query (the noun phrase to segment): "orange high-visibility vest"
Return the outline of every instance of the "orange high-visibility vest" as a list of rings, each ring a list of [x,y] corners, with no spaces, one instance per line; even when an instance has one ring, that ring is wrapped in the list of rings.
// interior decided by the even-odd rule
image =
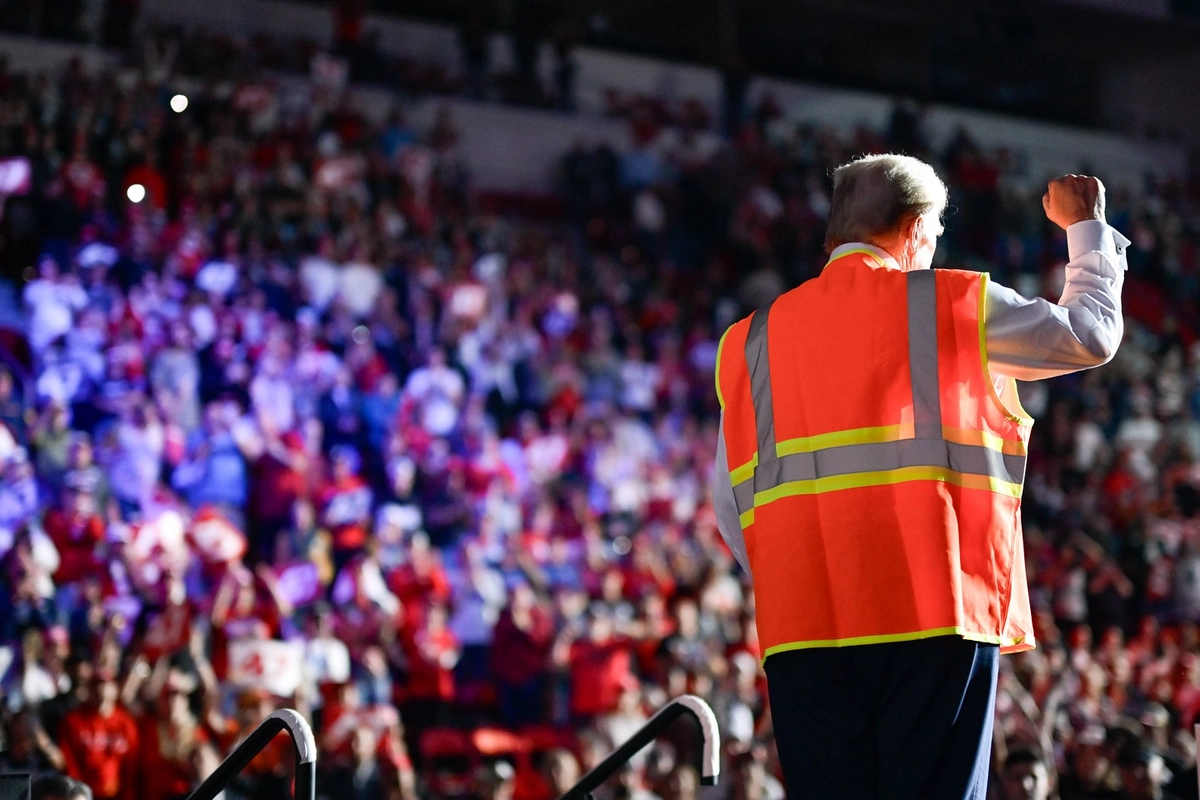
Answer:
[[[720,342],[716,380],[723,413],[726,453],[755,589],[758,631],[765,657],[786,650],[902,641],[949,635],[1000,645],[1005,653],[1034,647],[1019,511],[1031,421],[1021,408],[1012,379],[994,383],[987,362],[985,323],[986,274],[955,270],[902,271],[889,268],[870,250],[855,250],[833,259],[819,275],[730,327]]]

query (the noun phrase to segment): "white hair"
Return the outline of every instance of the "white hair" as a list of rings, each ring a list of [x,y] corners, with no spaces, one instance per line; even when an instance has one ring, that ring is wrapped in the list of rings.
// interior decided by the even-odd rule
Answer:
[[[865,155],[837,168],[833,175],[833,194],[825,244],[827,252],[846,242],[865,242],[894,233],[909,218],[935,211],[940,214],[946,206],[948,189],[930,165],[913,157],[896,154]]]

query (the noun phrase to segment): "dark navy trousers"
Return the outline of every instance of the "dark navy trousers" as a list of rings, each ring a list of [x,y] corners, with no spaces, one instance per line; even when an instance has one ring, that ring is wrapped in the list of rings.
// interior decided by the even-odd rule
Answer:
[[[786,651],[769,656],[765,663],[774,729],[789,800],[982,800],[986,798],[999,656],[999,646],[966,641],[954,635],[914,641]]]

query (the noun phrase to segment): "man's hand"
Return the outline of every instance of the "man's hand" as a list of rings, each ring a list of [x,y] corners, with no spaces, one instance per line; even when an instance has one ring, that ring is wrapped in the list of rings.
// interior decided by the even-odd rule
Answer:
[[[1064,230],[1074,223],[1090,220],[1105,221],[1105,190],[1101,181],[1095,177],[1071,174],[1055,178],[1049,182],[1047,193],[1043,197],[1043,204],[1047,217]]]

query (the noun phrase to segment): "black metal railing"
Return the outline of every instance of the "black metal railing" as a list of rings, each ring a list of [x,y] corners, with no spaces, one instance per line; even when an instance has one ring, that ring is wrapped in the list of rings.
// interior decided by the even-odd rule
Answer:
[[[661,709],[636,733],[584,776],[579,782],[563,796],[562,800],[590,800],[592,792],[601,786],[636,754],[660,735],[663,731],[680,717],[690,716],[699,728],[703,738],[703,748],[697,765],[702,785],[711,786],[717,783],[720,767],[720,744],[718,726],[714,713],[705,701],[693,695],[684,695]]]
[[[187,800],[212,800],[229,785],[234,778],[282,731],[287,731],[291,739],[295,753],[295,800],[315,800],[316,744],[311,728],[306,720],[293,709],[281,709],[273,713],[230,753],[211,775],[194,790]]]

